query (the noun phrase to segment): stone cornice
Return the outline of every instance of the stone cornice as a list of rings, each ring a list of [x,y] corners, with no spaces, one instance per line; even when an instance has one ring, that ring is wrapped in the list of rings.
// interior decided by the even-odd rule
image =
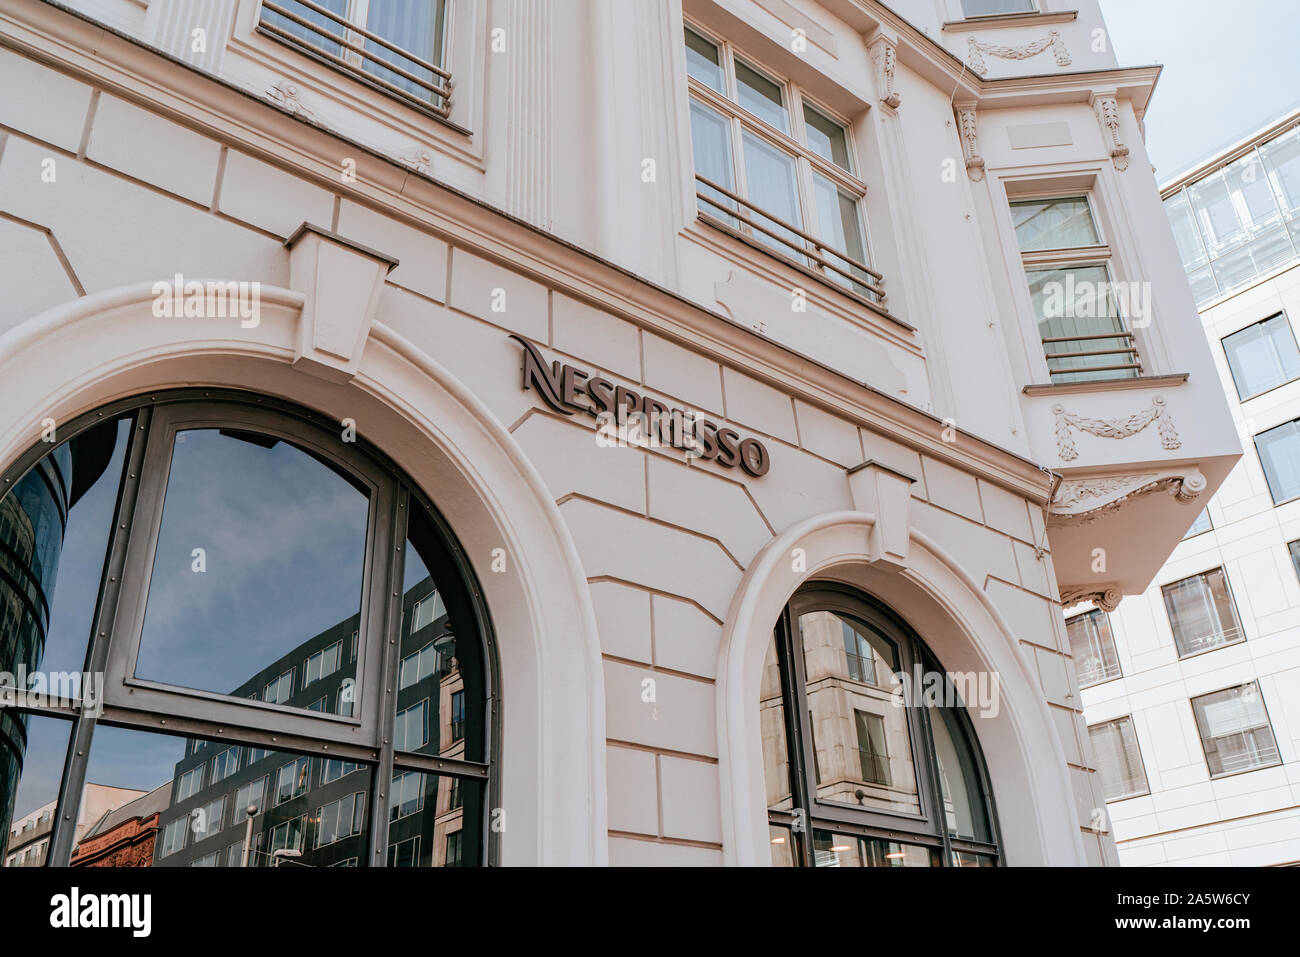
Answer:
[[[674,341],[921,452],[979,476],[1045,506],[1051,477],[1032,461],[959,429],[956,443],[941,440],[947,426],[941,419],[848,377],[674,293],[358,143],[71,10],[49,3],[0,0],[0,44],[165,116],[186,127],[311,180],[349,199],[435,234],[451,244],[618,315],[651,332]],[[340,183],[338,163],[343,155],[356,158],[356,182]]]

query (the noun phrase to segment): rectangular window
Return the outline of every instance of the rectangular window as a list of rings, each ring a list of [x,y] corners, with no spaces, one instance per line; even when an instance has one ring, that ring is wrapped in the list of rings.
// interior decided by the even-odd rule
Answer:
[[[269,850],[274,864],[277,851],[302,851],[304,844],[305,814],[275,827],[271,830]]]
[[[891,782],[888,751],[883,717],[876,714],[855,710],[855,720],[862,781],[885,786],[890,786]]]
[[[293,692],[294,668],[290,669],[267,684],[264,689],[263,700],[268,703],[281,704],[286,703]]]
[[[304,688],[316,681],[328,676],[336,671],[340,663],[343,642],[339,641],[317,652],[306,659],[305,666]]]
[[[451,739],[452,743],[463,740],[465,735],[465,699],[463,691],[455,691],[451,697]]]
[[[389,867],[414,867],[418,866],[420,851],[420,836],[418,835],[407,840],[390,844],[387,863]]]
[[[178,803],[187,799],[197,793],[203,786],[205,764],[200,765],[179,775],[174,801]]]
[[[685,31],[688,73],[691,83],[690,120],[697,186],[697,204],[702,220],[718,225],[803,270],[881,305],[886,301],[881,274],[871,268],[861,205],[867,187],[854,173],[848,126],[805,98],[798,86],[777,78],[736,53],[730,44],[710,39],[688,25]]]
[[[455,867],[460,866],[461,862],[462,832],[458,830],[447,834],[444,861],[444,866],[451,867]]]
[[[1222,341],[1230,370],[1240,398],[1245,400],[1300,377],[1300,354],[1293,331],[1285,315],[1280,313],[1263,321],[1246,327],[1226,337]]]
[[[876,685],[875,655],[868,640],[845,621],[841,620],[842,637],[845,650],[849,677],[856,681]]]
[[[1138,376],[1142,372],[1132,333],[1127,330],[1110,276],[1108,247],[1103,244],[1086,195],[1011,201],[1011,212],[1051,381],[1057,383],[1105,380]]]
[[[325,785],[361,769],[361,765],[356,763],[342,760],[330,759],[323,762],[320,785]]]
[[[1095,610],[1069,618],[1066,623],[1074,666],[1080,688],[1088,687],[1119,677],[1121,673],[1115,648],[1109,617],[1106,613],[1100,610]]]
[[[1213,526],[1208,512],[1208,508],[1202,510],[1184,536],[1184,540],[1211,530]]]
[[[1274,504],[1278,504],[1300,496],[1300,420],[1293,420],[1255,435],[1256,446]]]
[[[446,614],[446,609],[440,594],[436,591],[417,602],[412,609],[410,633],[412,634],[429,625]]]
[[[428,743],[428,700],[426,699],[397,713],[394,728],[394,746],[396,750],[416,751]]]
[[[236,772],[238,768],[240,751],[240,747],[232,747],[224,750],[212,758],[212,770],[211,783],[215,784],[227,778]]]
[[[364,815],[365,793],[359,791],[323,806],[317,810],[318,825],[316,846],[321,847],[360,834],[364,826]]]
[[[450,113],[451,75],[443,66],[446,22],[446,0],[352,0],[351,4],[346,0],[263,0],[258,30],[371,83],[403,101],[445,118]]]
[[[413,653],[402,659],[399,668],[399,690],[402,690],[434,674],[437,669],[437,653],[434,643],[430,642],[418,651]]]
[[[247,808],[254,805],[260,812],[265,810],[264,802],[267,777],[264,776],[256,780],[240,786],[235,792],[232,804],[232,824],[244,823],[247,816]]]
[[[188,816],[183,816],[167,823],[163,829],[159,844],[157,855],[159,859],[170,855],[183,848],[189,820]]]
[[[221,855],[219,851],[214,851],[190,862],[189,867],[218,867]]]
[[[337,696],[335,713],[340,716],[349,717],[353,715],[355,692],[355,687],[349,685],[345,682],[343,686],[339,688],[335,695]]]
[[[962,8],[964,16],[968,18],[1036,12],[1035,0],[962,0]]]
[[[1164,586],[1162,594],[1180,658],[1244,640],[1244,634],[1240,624],[1224,570],[1220,567]]]
[[[224,826],[225,803],[226,799],[224,795],[191,812],[191,829],[194,833],[193,842],[197,843],[220,832]]]
[[[395,774],[392,780],[392,801],[390,807],[390,820],[395,821],[419,812],[423,809],[426,777],[422,772],[406,771]]]
[[[281,767],[277,777],[277,787],[275,805],[279,805],[300,796],[306,792],[309,782],[310,758],[306,756],[301,756],[294,761]]]
[[[1135,731],[1131,718],[1126,717],[1089,727],[1089,735],[1098,772],[1101,776],[1105,799],[1110,801],[1133,797],[1149,793],[1149,788]]]
[[[1291,558],[1298,577],[1300,577],[1300,539],[1289,543],[1288,547]]]
[[[1211,777],[1280,764],[1280,757],[1257,681],[1245,684],[1191,699],[1193,711]]]

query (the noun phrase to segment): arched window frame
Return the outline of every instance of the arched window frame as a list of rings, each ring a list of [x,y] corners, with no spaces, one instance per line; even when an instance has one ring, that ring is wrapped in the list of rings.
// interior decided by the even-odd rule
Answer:
[[[977,854],[1003,864],[996,809],[987,769],[970,716],[963,705],[952,709],[977,774],[992,842],[971,841],[950,835],[945,821],[937,755],[928,707],[908,697],[906,712],[921,811],[916,815],[856,807],[818,800],[803,651],[798,622],[801,615],[823,610],[861,621],[878,631],[898,649],[900,670],[910,677],[918,664],[922,674],[944,671],[917,633],[885,605],[852,587],[828,580],[806,583],[787,603],[776,625],[774,637],[779,668],[793,811],[768,809],[769,828],[790,836],[794,864],[814,866],[814,833],[820,830],[922,846],[935,850],[943,867],[955,863],[955,853]]]
[[[57,426],[57,443],[38,442],[2,473],[1,496],[56,447],[102,423],[129,417],[131,431],[92,623],[84,671],[104,674],[104,699],[99,713],[78,703],[25,704],[14,711],[70,720],[71,726],[47,864],[67,867],[76,837],[77,810],[85,783],[94,730],[99,725],[185,737],[204,738],[328,759],[353,760],[374,768],[373,798],[369,802],[369,866],[386,866],[391,779],[395,772],[412,771],[482,782],[481,860],[490,867],[499,861],[500,848],[489,810],[500,805],[498,762],[501,723],[498,663],[491,619],[473,568],[443,516],[424,493],[380,451],[359,435],[354,442],[340,442],[343,426],[330,417],[272,397],[224,389],[176,389],[119,400]],[[273,434],[324,459],[369,491],[369,502],[356,679],[362,702],[357,716],[334,715],[146,681],[134,675],[174,436],[182,428],[238,427]],[[467,595],[483,660],[483,760],[477,761],[393,751],[394,702],[401,647],[404,553],[410,509],[423,508]]]

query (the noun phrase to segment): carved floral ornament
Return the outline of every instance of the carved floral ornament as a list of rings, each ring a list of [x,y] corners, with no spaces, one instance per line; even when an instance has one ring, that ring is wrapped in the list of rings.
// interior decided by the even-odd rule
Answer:
[[[979,182],[983,179],[985,172],[985,162],[979,152],[976,108],[974,103],[961,103],[956,106],[959,132],[966,168],[971,181]]]
[[[1001,45],[979,40],[974,37],[968,37],[968,47],[967,64],[973,72],[982,77],[986,74],[988,69],[984,54],[1003,59],[1020,60],[1027,59],[1051,48],[1058,66],[1071,65],[1072,59],[1058,31],[1051,30],[1046,37],[1016,46]]]
[[[1165,490],[1181,503],[1192,503],[1204,492],[1208,484],[1203,474],[1195,468],[1152,471],[1129,475],[1109,476],[1064,480],[1059,486],[1049,508],[1049,522],[1055,526],[1089,524],[1104,515],[1115,511],[1140,496]]]
[[[1129,148],[1121,141],[1120,116],[1117,98],[1112,94],[1093,94],[1093,105],[1102,128],[1115,169],[1121,172],[1127,169],[1129,161]]]
[[[1099,608],[1106,612],[1114,612],[1123,596],[1118,586],[1086,586],[1063,588],[1061,594],[1061,605],[1066,608],[1084,601],[1091,601]]]
[[[897,55],[895,42],[887,37],[882,36],[875,39],[870,46],[870,53],[876,73],[877,86],[882,103],[892,109],[896,109],[901,104],[901,95],[895,90],[895,79]]]
[[[1083,431],[1101,438],[1121,439],[1136,435],[1154,422],[1160,435],[1162,448],[1172,451],[1181,447],[1181,441],[1167,408],[1165,398],[1156,395],[1150,408],[1137,411],[1127,416],[1111,419],[1099,419],[1087,417],[1066,411],[1061,404],[1054,405],[1052,411],[1055,417],[1055,431],[1058,453],[1063,461],[1074,461],[1078,456],[1073,435],[1074,430]]]

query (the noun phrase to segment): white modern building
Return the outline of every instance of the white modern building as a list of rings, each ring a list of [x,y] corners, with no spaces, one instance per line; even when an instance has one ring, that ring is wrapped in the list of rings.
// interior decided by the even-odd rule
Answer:
[[[1142,594],[1242,453],[1143,145],[1142,122],[1160,67],[1117,63],[1095,0],[68,0],[0,0],[0,602],[0,672],[86,671],[104,681],[96,704],[27,698],[0,711],[2,807],[58,801],[49,859],[68,861],[75,835],[62,822],[92,778],[150,791],[172,780],[151,862],[274,866],[532,864],[1102,865],[1116,863],[1060,604]]]
[[[1143,595],[1126,598],[1110,616],[1097,609],[1070,617],[1068,627],[1095,756],[1103,779],[1122,865],[1294,865],[1300,862],[1300,353],[1300,112],[1293,111],[1165,184],[1161,191],[1221,380],[1246,452]]]

